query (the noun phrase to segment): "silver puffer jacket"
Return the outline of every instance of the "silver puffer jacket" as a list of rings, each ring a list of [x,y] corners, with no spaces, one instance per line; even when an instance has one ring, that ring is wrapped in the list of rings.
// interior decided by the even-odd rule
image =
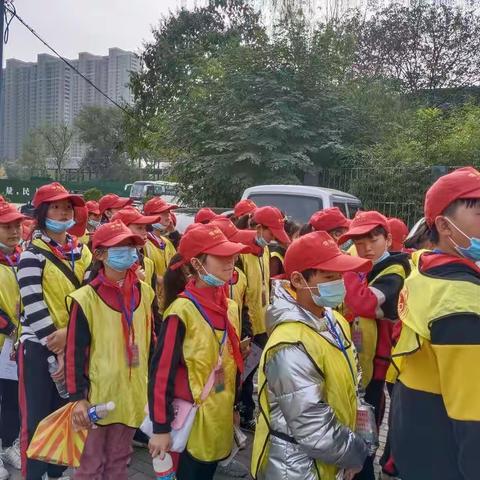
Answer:
[[[270,408],[270,430],[295,438],[297,444],[270,434],[270,446],[268,459],[256,478],[263,480],[320,480],[314,464],[316,458],[323,463],[337,465],[341,470],[361,466],[367,455],[367,447],[364,441],[347,427],[339,423],[331,407],[325,402],[323,393],[324,379],[302,347],[289,345],[278,349],[267,363],[265,369],[268,386],[268,397]],[[300,307],[283,287],[281,282],[275,282],[272,304],[267,313],[267,329],[271,332],[276,325],[284,322],[301,321],[316,329],[322,336],[334,341],[327,330],[325,318],[318,318]]]

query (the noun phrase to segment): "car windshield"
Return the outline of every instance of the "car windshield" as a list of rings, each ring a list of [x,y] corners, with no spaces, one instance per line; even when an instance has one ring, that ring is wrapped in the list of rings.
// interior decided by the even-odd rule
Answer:
[[[305,223],[309,220],[312,214],[323,208],[323,203],[321,198],[308,196],[298,195],[268,194],[254,193],[248,197],[259,206],[274,206],[278,208],[288,216],[298,221]]]
[[[130,195],[130,197],[135,198],[143,198],[145,195],[146,188],[149,184],[134,183],[131,188]]]

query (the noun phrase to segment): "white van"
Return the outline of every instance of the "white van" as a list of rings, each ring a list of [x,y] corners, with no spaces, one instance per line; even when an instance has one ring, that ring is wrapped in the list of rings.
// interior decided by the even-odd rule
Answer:
[[[173,182],[161,181],[137,181],[132,184],[126,184],[125,189],[130,188],[130,197],[134,202],[134,204],[143,204],[148,197],[160,196],[169,203],[178,203],[178,184]]]
[[[242,195],[242,199],[250,199],[258,206],[274,206],[278,208],[288,216],[300,222],[307,223],[313,213],[320,210],[332,207],[338,207],[344,214],[348,218],[353,218],[355,214],[361,207],[361,201],[356,197],[350,194],[340,191],[332,189],[312,186],[294,185],[262,185],[246,189]]]

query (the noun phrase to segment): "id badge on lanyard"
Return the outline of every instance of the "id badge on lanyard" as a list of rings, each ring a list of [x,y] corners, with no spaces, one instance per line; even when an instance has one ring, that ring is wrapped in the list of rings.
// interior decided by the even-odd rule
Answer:
[[[354,321],[353,323],[352,334],[352,340],[358,353],[361,353],[363,350],[363,333],[360,326],[360,320],[357,316]]]

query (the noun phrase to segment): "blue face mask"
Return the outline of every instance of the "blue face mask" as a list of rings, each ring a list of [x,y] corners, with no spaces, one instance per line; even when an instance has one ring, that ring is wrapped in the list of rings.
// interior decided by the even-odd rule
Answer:
[[[269,244],[264,238],[263,236],[257,236],[255,240],[256,240],[257,245],[262,248],[264,248],[268,246]]]
[[[117,271],[122,272],[129,269],[130,267],[138,261],[138,254],[136,248],[128,246],[121,247],[112,247],[108,249],[108,256],[105,262],[109,267]]]
[[[375,265],[381,262],[390,256],[390,253],[387,251],[385,251],[383,255],[379,258],[376,260],[372,261],[373,265]]]
[[[163,233],[165,233],[167,230],[168,226],[166,226],[160,223],[154,223],[156,224],[152,224],[153,229],[157,230]]]
[[[203,274],[199,274],[200,279],[205,283],[210,286],[213,287],[219,287],[223,286],[227,282],[225,282],[214,275],[207,272],[207,270],[202,266],[203,269],[205,273]]]
[[[334,308],[343,303],[346,293],[344,281],[343,279],[339,279],[331,282],[319,283],[316,288],[313,288],[313,290],[317,290],[318,294],[311,293],[313,301],[317,306]],[[311,287],[306,287],[311,290]]]
[[[90,219],[89,221],[88,219],[88,225],[94,229],[96,230],[101,224],[101,222]]]
[[[59,221],[48,218],[46,218],[45,223],[46,229],[52,231],[50,232],[58,233],[62,233],[66,231],[75,225],[75,221],[73,219],[65,221]]]
[[[454,245],[455,248],[460,255],[475,262],[480,262],[480,238],[470,237],[461,230],[449,219],[445,217],[450,224],[470,241],[470,247],[460,247],[451,237],[450,239]]]

